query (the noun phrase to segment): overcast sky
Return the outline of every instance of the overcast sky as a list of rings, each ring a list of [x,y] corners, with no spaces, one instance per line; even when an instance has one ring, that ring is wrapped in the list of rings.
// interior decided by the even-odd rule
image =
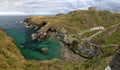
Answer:
[[[99,9],[112,11],[119,12],[120,12],[120,0],[0,0],[0,14],[40,14],[44,15],[51,14],[68,13],[70,11],[72,11],[78,9],[85,10],[89,7],[92,6],[96,6],[98,10]]]

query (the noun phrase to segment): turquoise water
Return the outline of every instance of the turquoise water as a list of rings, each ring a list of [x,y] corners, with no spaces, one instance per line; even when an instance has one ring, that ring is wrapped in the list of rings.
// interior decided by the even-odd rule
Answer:
[[[17,46],[20,50],[23,56],[27,59],[43,60],[47,60],[51,59],[56,58],[62,59],[61,54],[61,48],[59,43],[52,39],[47,39],[47,40],[43,42],[39,42],[31,40],[31,34],[35,32],[37,30],[25,28],[23,25],[24,24],[19,24],[15,22],[18,21],[23,20],[28,16],[0,16],[0,28],[4,29],[6,33],[14,39],[17,45]],[[43,54],[39,51],[41,47],[46,47],[50,50],[48,50],[48,54],[47,55]],[[21,44],[24,44],[25,46],[26,47],[21,47]]]

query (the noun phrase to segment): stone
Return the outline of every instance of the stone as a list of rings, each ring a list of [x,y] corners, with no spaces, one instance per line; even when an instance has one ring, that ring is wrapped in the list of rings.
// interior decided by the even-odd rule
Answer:
[[[112,67],[108,66],[104,69],[107,70],[111,70],[111,68]]]
[[[98,56],[97,52],[94,50],[90,50],[88,54],[89,58],[94,58]]]
[[[36,33],[34,34],[32,34],[32,40],[38,39],[37,38],[37,37]]]
[[[111,68],[111,70],[120,70],[120,45],[119,45],[117,50],[112,59],[112,60],[109,65]]]
[[[44,54],[48,54],[48,48],[41,48],[40,51]]]
[[[69,37],[66,35],[64,35],[64,42],[67,44],[72,44],[72,43],[74,39]]]

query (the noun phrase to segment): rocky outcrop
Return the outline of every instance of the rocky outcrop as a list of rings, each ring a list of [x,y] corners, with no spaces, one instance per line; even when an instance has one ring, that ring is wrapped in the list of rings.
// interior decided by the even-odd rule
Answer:
[[[63,51],[64,61],[67,62],[72,62],[70,61],[75,62],[86,60],[84,58],[74,53],[70,50],[69,50],[67,46],[65,47],[64,48],[64,53]]]
[[[57,40],[62,43],[64,47],[67,46],[68,47],[73,46],[71,45],[75,43],[72,43],[78,39],[73,36],[68,34],[67,30],[63,27],[57,27],[56,24],[52,25],[51,23],[51,25],[45,21],[41,21],[39,25],[38,23],[38,29],[39,27],[38,31],[31,35],[33,40],[42,41],[43,41],[48,38],[51,37],[53,37]],[[80,56],[88,58],[93,58],[98,56],[99,55],[98,52],[98,48],[97,51],[94,47],[94,49],[86,48],[79,46],[80,44],[80,43],[79,41],[79,45],[74,45],[73,48],[74,50],[74,47],[78,47],[73,54],[72,50],[71,52],[72,52],[71,56],[68,57],[68,52],[67,54],[63,54],[63,55],[65,59],[66,60],[71,61],[69,60],[73,61],[77,60],[78,62],[79,60],[78,59],[80,58]],[[90,31],[100,30],[101,28],[104,29],[103,27],[97,27],[89,30],[92,30]],[[47,52],[48,54],[47,49],[43,48],[42,50],[41,48],[42,53],[46,53]],[[34,26],[33,22],[32,24],[30,19],[30,21],[27,20],[27,22],[25,21],[24,23],[29,23],[29,24]],[[74,54],[75,52],[77,54]],[[75,36],[77,36],[76,34]],[[77,59],[75,58],[79,58]],[[76,60],[74,60],[72,60],[74,59]],[[69,52],[70,54],[70,51]],[[75,55],[77,56],[74,56]]]
[[[90,58],[93,58],[103,54],[103,51],[101,47],[104,47],[100,44],[106,44],[106,41],[104,37],[103,38],[102,36],[106,36],[105,37],[108,38],[106,34],[108,34],[109,33],[105,33],[105,35],[101,35],[99,35],[109,30],[107,30],[108,26],[110,29],[112,25],[113,26],[116,21],[110,17],[114,17],[119,20],[119,16],[117,14],[109,13],[111,12],[101,11],[75,11],[68,14],[53,16],[45,17],[47,16],[32,16],[26,19],[25,20],[24,22],[28,24],[29,24],[29,26],[27,25],[29,28],[33,28],[38,30],[31,35],[31,36],[33,40],[41,41],[45,41],[44,40],[51,37],[55,39],[64,45],[63,46],[63,47],[67,46],[68,50],[72,50],[75,54]],[[90,7],[89,10],[95,10],[95,7]],[[115,30],[111,31],[114,32],[118,32],[116,28]],[[105,22],[104,18],[108,19]],[[96,37],[97,39],[92,39]],[[101,39],[97,37],[101,37]],[[117,21],[116,25],[118,23]],[[112,36],[113,33],[111,33]],[[94,42],[90,42],[93,41],[94,40]],[[92,16],[95,15],[97,16]],[[102,21],[104,22],[99,22]],[[71,57],[73,58],[72,55]],[[117,42],[116,40],[115,42]],[[108,15],[109,14],[111,15]],[[118,17],[115,17],[116,16]]]
[[[41,48],[40,51],[41,52],[44,54],[48,54],[48,48]]]
[[[67,31],[62,27],[51,26],[50,28],[48,25],[50,24],[44,21],[40,22],[41,23],[36,26],[37,27],[40,29],[37,32],[31,35],[31,36],[33,40],[43,41],[48,38],[48,37],[55,36],[59,41],[66,43],[66,44],[71,44],[73,40],[72,38],[70,38],[67,36]],[[32,28],[35,26],[35,24],[29,20],[27,19],[24,21],[24,23],[27,27]],[[29,26],[28,25],[29,25]],[[47,26],[48,26],[48,27]]]
[[[78,48],[78,54],[86,58],[89,58],[90,59],[98,56],[97,50],[93,49],[90,49],[80,46]]]
[[[120,46],[119,46],[114,56],[113,57],[113,58],[109,65],[111,68],[111,70],[120,70]]]

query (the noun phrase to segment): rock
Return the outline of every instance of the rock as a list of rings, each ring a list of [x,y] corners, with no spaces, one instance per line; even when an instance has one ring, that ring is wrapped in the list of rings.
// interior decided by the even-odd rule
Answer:
[[[68,47],[62,47],[65,48],[63,50],[64,54],[63,52],[64,61],[67,62],[77,62],[85,60],[83,59],[85,58],[83,58],[80,56],[76,54],[74,54],[71,50],[70,51]]]
[[[83,48],[85,49],[81,50],[81,53],[86,54],[88,55],[89,51],[89,49]],[[80,51],[79,50],[79,52],[80,52]]]
[[[113,56],[112,60],[109,65],[111,68],[111,70],[120,70],[120,46],[119,46],[114,56]]]
[[[78,54],[79,54],[83,56],[91,59],[92,58],[97,57],[98,54],[97,54],[96,50],[91,50],[84,47],[79,44],[78,47],[77,51],[78,49]]]
[[[47,35],[47,33],[45,33],[39,32],[41,33],[37,33],[37,39],[41,40],[39,41],[43,41],[48,38],[46,37]]]
[[[98,56],[97,52],[94,50],[90,50],[88,54],[89,58],[94,58]]]
[[[39,27],[35,26],[34,29],[39,29]]]
[[[37,38],[37,37],[36,33],[34,34],[32,34],[32,40],[38,39]]]
[[[61,28],[58,32],[62,34],[67,34],[67,31],[63,28]]]
[[[26,46],[23,44],[21,44],[21,47],[24,48]]]
[[[111,70],[111,68],[112,67],[108,66],[104,69],[107,70]]]
[[[44,54],[48,54],[48,48],[41,48],[40,51]]]
[[[66,35],[64,35],[64,40],[63,41],[67,44],[72,44],[72,43],[74,39],[69,37]]]

